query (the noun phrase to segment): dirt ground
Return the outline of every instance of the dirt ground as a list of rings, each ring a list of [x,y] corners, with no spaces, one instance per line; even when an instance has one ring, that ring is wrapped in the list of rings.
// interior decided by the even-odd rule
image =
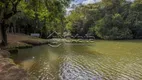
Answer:
[[[7,34],[8,43],[15,42],[19,42],[25,40],[33,39],[35,38],[28,35],[22,34]],[[0,41],[1,39],[1,34],[0,36]]]
[[[43,44],[48,42],[46,41],[48,40],[35,37],[32,37],[28,35],[22,34],[7,34],[8,44],[8,45],[4,47],[5,49],[5,47],[8,48],[15,48],[20,47],[24,46],[22,47],[27,46],[34,45],[38,45]],[[1,45],[0,47],[3,48],[3,46]],[[0,35],[0,39],[1,41],[1,37]]]

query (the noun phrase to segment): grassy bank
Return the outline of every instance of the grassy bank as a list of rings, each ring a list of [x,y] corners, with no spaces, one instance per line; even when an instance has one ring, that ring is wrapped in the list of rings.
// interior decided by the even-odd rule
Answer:
[[[5,50],[11,50],[21,48],[30,48],[30,47],[38,45],[46,44],[49,42],[45,39],[44,39],[33,37],[27,35],[21,34],[8,34],[8,45],[7,46],[3,46],[1,45],[0,47]]]

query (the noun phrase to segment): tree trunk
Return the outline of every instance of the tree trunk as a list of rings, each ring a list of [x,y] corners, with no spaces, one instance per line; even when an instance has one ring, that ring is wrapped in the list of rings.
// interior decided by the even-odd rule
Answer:
[[[10,4],[11,3],[7,1],[3,1],[4,5],[3,6],[5,7],[1,10],[3,10],[2,17],[2,22],[0,24],[1,29],[2,43],[1,44],[5,46],[7,45],[7,33],[6,33],[8,25],[6,24],[6,20],[7,20],[11,17],[17,13],[17,7],[19,3],[21,0],[15,0],[17,1],[13,1],[11,6]],[[8,10],[12,9],[11,10],[11,11]],[[10,12],[7,12],[8,11]],[[7,15],[7,13],[8,13],[8,14]]]
[[[6,26],[5,21],[2,21],[1,26],[1,31],[2,43],[0,43],[4,46],[8,45],[7,44],[7,35],[6,30],[7,24]]]
[[[15,35],[16,32],[16,25],[14,23],[13,29]]]
[[[64,23],[62,16],[61,18],[61,38],[63,38],[64,34],[63,36],[65,26]]]

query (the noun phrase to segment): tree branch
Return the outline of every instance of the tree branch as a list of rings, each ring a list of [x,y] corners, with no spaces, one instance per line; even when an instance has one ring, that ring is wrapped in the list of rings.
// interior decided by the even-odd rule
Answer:
[[[18,12],[19,12],[21,11],[17,11],[17,7],[19,3],[21,0],[14,0],[16,1],[11,1],[12,7],[11,11],[13,11],[8,14],[4,13],[4,19],[8,19],[14,15]],[[4,8],[8,8],[8,6],[9,5],[5,4],[6,7]]]

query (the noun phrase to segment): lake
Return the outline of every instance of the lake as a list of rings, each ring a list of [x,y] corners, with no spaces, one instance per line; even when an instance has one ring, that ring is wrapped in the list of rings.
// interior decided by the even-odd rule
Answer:
[[[20,49],[18,54],[16,55],[12,55],[12,57],[16,63],[20,65],[30,73],[30,75],[34,77],[34,80],[142,80],[142,40],[133,40],[113,41],[95,40],[94,42],[90,43],[63,43],[58,47],[52,47],[48,45],[39,46],[31,48],[25,49]]]

